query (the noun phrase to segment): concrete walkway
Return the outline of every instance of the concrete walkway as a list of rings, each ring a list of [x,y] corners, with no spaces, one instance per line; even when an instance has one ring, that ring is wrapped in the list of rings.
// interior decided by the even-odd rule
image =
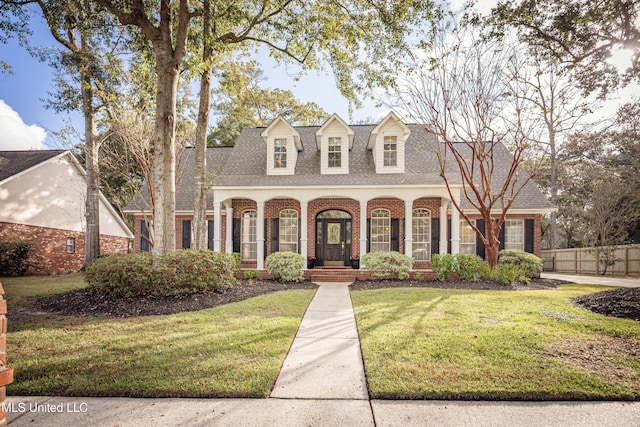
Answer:
[[[625,278],[584,275],[580,275],[560,273],[542,273],[540,277],[551,279],[563,280],[575,283],[584,284],[590,284],[623,287],[640,287],[640,278]]]
[[[432,426],[504,426],[623,427],[640,426],[640,402],[500,402],[458,401],[394,401],[368,400],[365,376],[351,300],[347,284],[321,284],[305,315],[269,399],[168,399],[37,397],[7,397],[5,408],[10,427],[33,426],[69,427],[74,426],[100,427],[195,426],[280,426],[284,427],[313,426],[345,426],[354,427],[389,426],[393,427]]]
[[[272,398],[304,399],[352,399],[369,400],[357,328],[348,287],[349,283],[325,283],[320,285],[303,318],[297,334],[284,363],[271,395]]]

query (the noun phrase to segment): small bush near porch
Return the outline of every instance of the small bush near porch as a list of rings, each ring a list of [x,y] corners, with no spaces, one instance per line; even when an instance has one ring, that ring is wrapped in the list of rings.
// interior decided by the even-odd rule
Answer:
[[[573,400],[640,400],[640,325],[637,321],[601,316],[573,305],[570,298],[602,290],[602,286],[562,285],[557,290],[489,291],[422,288],[394,288],[351,292],[371,398],[412,399]]]

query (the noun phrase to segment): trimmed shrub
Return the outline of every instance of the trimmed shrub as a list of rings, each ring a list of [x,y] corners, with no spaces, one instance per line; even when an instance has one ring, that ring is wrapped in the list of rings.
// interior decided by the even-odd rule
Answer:
[[[290,252],[275,252],[268,256],[265,262],[265,267],[274,279],[284,282],[297,282],[303,279],[304,275],[305,260],[303,256],[299,254]]]
[[[470,254],[458,254],[454,255],[446,254],[433,254],[431,262],[431,267],[438,280],[445,281],[453,273],[457,273],[461,280],[470,281],[477,281],[482,275],[483,268],[485,263],[481,258],[476,255]]]
[[[457,265],[457,261],[453,255],[449,254],[433,254],[431,261],[431,267],[438,281],[445,281],[452,273],[457,271],[458,267]]]
[[[105,295],[122,298],[146,296],[172,296],[219,291],[223,291],[234,286],[238,270],[233,258],[230,254],[201,250],[181,250],[164,255],[158,259],[154,268],[151,254],[146,252],[133,254],[113,255],[96,259],[86,268],[85,279],[91,288]]]
[[[411,269],[413,265],[413,258],[395,251],[390,252],[378,252],[365,254],[362,258],[362,264],[364,264],[364,270],[372,271],[372,277],[379,279],[398,279],[403,280],[409,277]]]
[[[509,249],[500,251],[498,263],[499,267],[507,267],[510,269],[516,269],[520,271],[520,273],[515,281],[529,283],[533,277],[539,277],[542,271],[544,262],[543,260],[533,254],[518,250]],[[515,271],[510,274],[515,276]]]
[[[31,266],[28,258],[33,248],[33,244],[26,241],[20,241],[0,240],[0,275],[7,276],[23,276]]]

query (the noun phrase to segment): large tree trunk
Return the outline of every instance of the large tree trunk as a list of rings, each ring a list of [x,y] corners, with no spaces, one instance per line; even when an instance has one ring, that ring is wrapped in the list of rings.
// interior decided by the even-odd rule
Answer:
[[[214,53],[209,46],[208,40],[211,34],[210,11],[209,1],[205,0],[203,4],[203,61],[206,65],[206,69],[201,75],[199,102],[199,110],[197,122],[195,148],[195,174],[194,197],[194,210],[193,227],[194,237],[191,244],[194,249],[206,249],[208,238],[207,234],[206,205],[207,175],[206,150],[207,146],[207,135],[211,104],[211,90],[212,68],[210,62]],[[217,228],[221,224],[215,224]]]
[[[180,63],[172,60],[172,49],[156,49],[157,93],[157,98],[154,143],[154,156],[153,189],[155,200],[155,209],[153,219],[154,244],[152,252],[155,257],[174,251],[176,247],[175,218],[175,174],[176,168],[175,135],[177,90],[180,67]]]
[[[556,132],[551,123],[548,128],[549,135],[550,155],[550,181],[549,185],[551,202],[555,205],[557,204],[558,187],[557,170],[557,154],[555,137]],[[558,246],[557,235],[558,237],[557,228],[557,212],[553,211],[550,215],[549,244],[550,249],[554,249]]]
[[[100,192],[99,185],[99,143],[96,139],[95,134],[95,118],[93,100],[93,94],[91,78],[86,72],[81,71],[82,91],[82,104],[85,127],[85,153],[86,187],[85,214],[86,221],[85,242],[85,252],[84,263],[82,269],[86,268],[92,261],[100,255],[100,231],[99,196]]]

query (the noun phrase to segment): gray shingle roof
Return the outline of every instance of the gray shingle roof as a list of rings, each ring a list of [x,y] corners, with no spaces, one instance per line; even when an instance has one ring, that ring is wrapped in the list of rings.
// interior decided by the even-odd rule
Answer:
[[[0,151],[0,181],[4,181],[4,180],[28,169],[65,152],[67,150],[30,150],[26,151]]]
[[[436,137],[418,125],[409,125],[411,132],[405,146],[405,173],[389,174],[376,174],[372,152],[366,148],[371,132],[376,125],[354,125],[350,127],[355,131],[353,147],[349,154],[349,174],[339,175],[321,175],[320,170],[320,153],[316,145],[315,134],[319,126],[295,127],[300,135],[303,150],[299,153],[294,175],[267,175],[267,147],[261,135],[265,128],[243,129],[234,147],[209,148],[207,154],[208,169],[213,179],[214,187],[234,187],[327,186],[343,187],[364,186],[402,186],[429,185],[444,186],[435,149]],[[194,160],[193,150],[188,148],[183,153],[176,195],[176,210],[181,211],[193,210]],[[513,209],[553,209],[552,205],[533,182],[529,182],[513,205]],[[501,144],[496,151],[497,162],[509,166],[512,154]],[[453,184],[462,183],[456,164],[452,161],[447,164],[449,182]],[[503,181],[506,175],[506,168],[498,168],[494,180],[495,185]],[[125,210],[136,210],[140,199],[134,199]],[[462,208],[472,208],[463,196]],[[207,200],[207,208],[212,209],[212,201],[210,195]],[[135,197],[146,197],[146,188],[144,185],[141,194]],[[460,144],[460,151],[469,150],[464,144]],[[526,173],[522,170],[518,172],[524,181]]]

